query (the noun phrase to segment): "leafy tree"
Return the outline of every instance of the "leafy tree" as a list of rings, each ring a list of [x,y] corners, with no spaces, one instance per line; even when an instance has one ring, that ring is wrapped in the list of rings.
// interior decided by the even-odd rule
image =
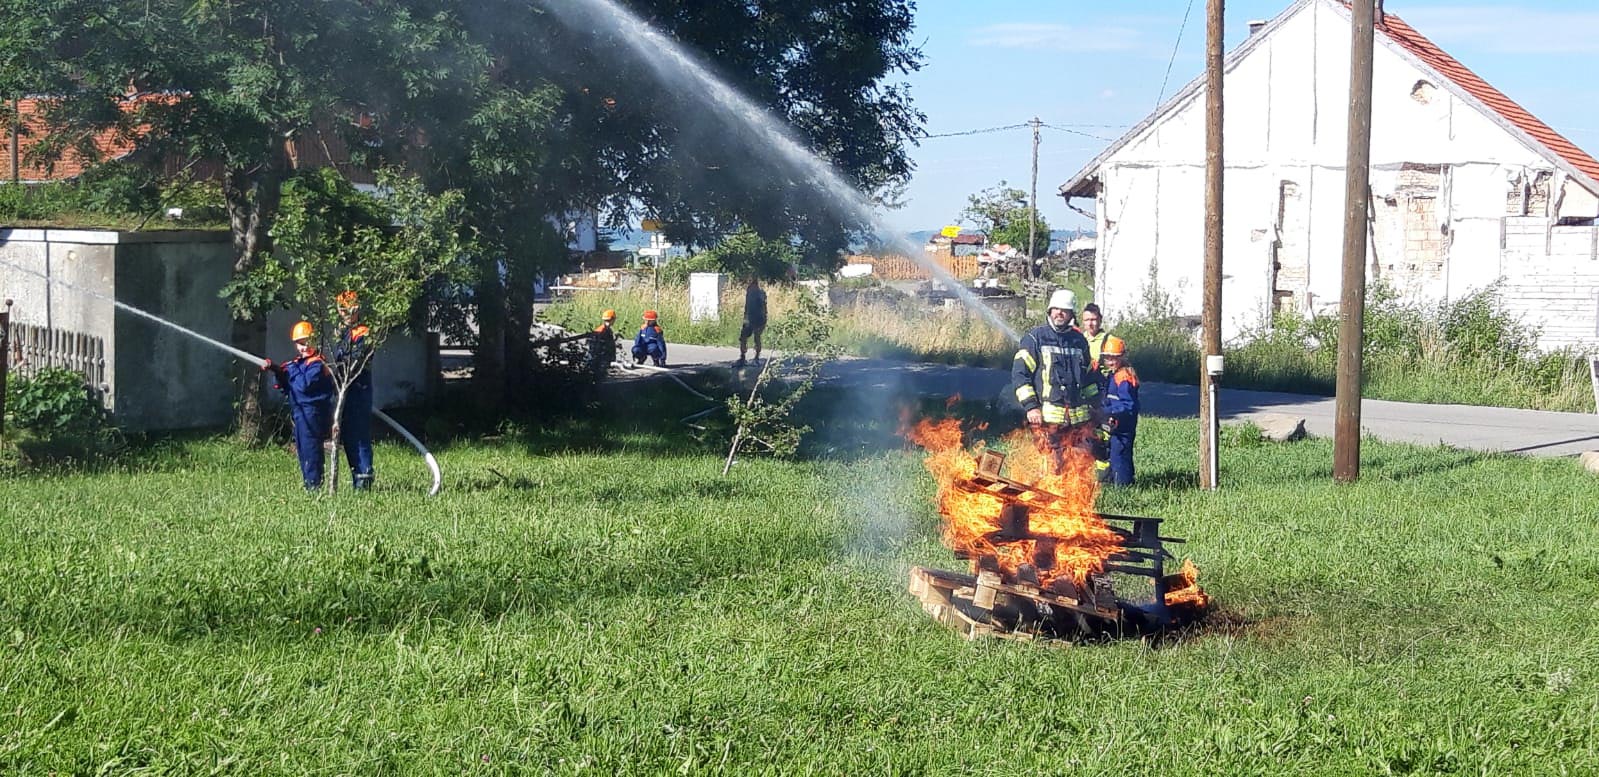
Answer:
[[[13,59],[26,64],[3,69],[36,81],[31,91],[51,90],[53,97],[46,118],[51,134],[38,145],[42,154],[57,153],[72,145],[91,157],[95,150],[83,143],[90,131],[111,128],[139,141],[143,158],[158,166],[174,159],[185,167],[202,161],[217,165],[235,250],[234,276],[246,276],[271,250],[271,227],[279,206],[283,183],[296,166],[287,153],[287,142],[336,132],[359,136],[354,122],[375,100],[422,98],[456,75],[457,63],[469,59],[450,55],[449,21],[426,3],[403,0],[265,0],[245,4],[228,0],[55,0],[49,3],[25,3],[25,13],[8,13],[0,23],[0,41],[37,33]],[[242,297],[229,300],[236,316],[232,340],[246,350],[259,350],[265,337],[260,314],[271,305],[271,299]],[[240,434],[253,440],[259,433],[259,394],[249,389],[241,395]],[[246,387],[259,385],[252,375],[240,373]],[[130,100],[130,88],[143,97]]]
[[[1007,243],[1027,256],[1029,240],[1029,216],[1032,212],[1027,192],[1009,186],[1002,180],[998,185],[968,196],[968,206],[960,213],[960,220],[973,224],[987,235],[989,244]],[[1050,228],[1044,218],[1033,214],[1034,239],[1031,257],[1036,259],[1047,255],[1050,243]]]
[[[752,276],[764,281],[776,281],[786,279],[789,271],[798,259],[798,254],[792,243],[784,239],[768,240],[746,227],[730,235],[703,255],[710,261],[735,277],[742,279]]]
[[[417,179],[383,170],[379,177],[382,198],[359,192],[336,170],[324,169],[291,178],[271,234],[275,247],[273,256],[258,263],[227,290],[233,299],[279,298],[313,324],[322,350],[331,355],[341,324],[335,297],[345,290],[357,292],[361,307],[361,323],[367,326],[366,347],[352,360],[329,362],[336,390],[331,439],[338,440],[345,399],[349,388],[391,334],[413,323],[424,290],[431,281],[461,279],[461,258],[469,248],[457,234],[463,198],[453,190],[436,196],[427,194]],[[337,456],[331,456],[326,481],[330,494],[337,483]]]

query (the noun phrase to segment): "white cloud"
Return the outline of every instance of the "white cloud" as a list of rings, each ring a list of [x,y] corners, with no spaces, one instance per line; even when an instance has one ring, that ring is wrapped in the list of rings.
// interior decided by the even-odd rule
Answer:
[[[1499,53],[1544,54],[1599,53],[1599,11],[1581,10],[1543,10],[1511,5],[1457,5],[1416,7],[1396,11],[1400,17],[1444,48],[1474,49]]]
[[[1051,23],[999,23],[973,29],[969,41],[970,45],[1005,48],[1034,49],[1074,52],[1102,52],[1131,50],[1141,46],[1139,29],[1129,26],[1074,27],[1070,25]]]

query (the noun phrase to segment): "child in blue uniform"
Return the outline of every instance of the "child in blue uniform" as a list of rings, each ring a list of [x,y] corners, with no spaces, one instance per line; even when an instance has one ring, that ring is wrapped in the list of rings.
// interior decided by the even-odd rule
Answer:
[[[644,322],[635,338],[632,350],[635,364],[642,364],[647,356],[656,367],[664,367],[666,359],[666,344],[663,331],[658,323],[658,313],[653,310],[646,310],[643,315]]]
[[[340,332],[334,354],[335,362],[345,369],[356,371],[346,392],[343,412],[340,421],[340,438],[352,476],[354,490],[363,490],[371,487],[375,475],[371,437],[371,421],[373,413],[373,388],[367,339],[369,328],[359,322],[360,306],[355,292],[347,290],[339,294],[336,299],[343,327]]]
[[[324,470],[324,444],[330,435],[334,386],[331,373],[318,350],[311,343],[313,328],[309,322],[301,321],[294,326],[291,333],[297,352],[296,358],[280,365],[268,360],[261,369],[274,373],[278,387],[284,393],[290,407],[297,454],[305,487],[313,491],[321,487]]]
[[[1131,485],[1134,481],[1133,450],[1139,413],[1138,378],[1135,371],[1126,362],[1126,346],[1121,338],[1109,336],[1100,350],[1102,367],[1107,373],[1104,408],[1109,428],[1109,467],[1104,479],[1108,482],[1119,485]]]

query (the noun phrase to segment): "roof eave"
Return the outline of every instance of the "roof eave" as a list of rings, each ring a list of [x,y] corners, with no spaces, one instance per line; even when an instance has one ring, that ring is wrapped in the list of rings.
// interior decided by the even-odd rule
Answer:
[[[1058,189],[1058,195],[1065,199],[1092,195],[1093,189],[1088,184],[1097,179],[1100,167],[1113,155],[1138,137],[1151,126],[1184,105],[1205,88],[1206,76],[1202,74],[1186,85],[1139,123],[1105,149]],[[1302,9],[1319,0],[1297,0],[1224,57],[1223,73],[1230,71],[1263,41]]]

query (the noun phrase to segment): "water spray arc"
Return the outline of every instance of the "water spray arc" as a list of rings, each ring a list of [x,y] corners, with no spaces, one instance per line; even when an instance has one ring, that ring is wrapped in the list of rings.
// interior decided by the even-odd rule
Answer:
[[[231,346],[106,295],[86,289],[71,283],[1,259],[0,264],[25,274],[33,276],[72,292],[111,303],[116,308],[174,330],[224,351],[238,358],[263,366],[270,363],[268,359]],[[436,459],[420,441],[389,416],[380,410],[374,409],[373,414],[388,425],[410,443],[423,457],[432,477],[432,484],[428,495],[436,495],[442,486],[441,471]]]
[[[927,258],[924,251],[883,226],[869,200],[832,169],[827,162],[803,147],[788,129],[767,112],[720,79],[679,44],[612,0],[546,0],[545,5],[570,28],[582,30],[604,27],[617,33],[616,38],[659,75],[660,83],[683,98],[706,104],[721,117],[753,129],[776,151],[784,164],[799,173],[811,184],[829,194],[856,223],[873,224],[879,237],[941,282],[966,305],[1015,342],[1020,336],[1003,318],[935,262]]]

